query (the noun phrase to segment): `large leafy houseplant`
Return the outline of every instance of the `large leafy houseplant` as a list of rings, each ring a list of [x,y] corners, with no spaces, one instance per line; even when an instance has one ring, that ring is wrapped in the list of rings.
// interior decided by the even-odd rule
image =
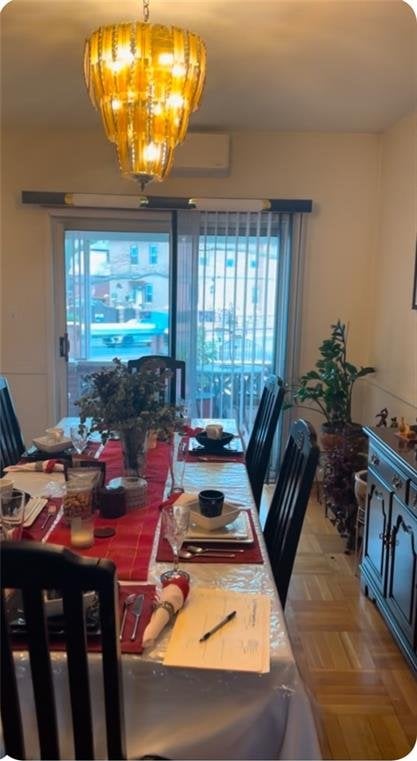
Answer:
[[[332,325],[330,338],[324,340],[319,348],[320,356],[314,369],[301,376],[294,398],[297,404],[309,403],[324,415],[327,429],[332,430],[339,430],[352,425],[352,394],[355,381],[375,371],[373,367],[358,367],[347,361],[347,339],[346,326],[339,319],[336,324]]]
[[[352,421],[352,396],[354,385],[358,379],[374,372],[374,368],[369,366],[355,366],[347,360],[347,338],[346,325],[339,320],[331,328],[330,338],[324,340],[319,348],[320,356],[313,370],[309,371],[300,378],[297,390],[294,395],[294,401],[302,407],[305,403],[323,414],[325,422],[322,426],[321,447],[323,451],[320,463],[322,477],[323,495],[326,507],[331,509],[335,517],[336,524],[342,534],[347,536],[347,551],[354,547],[354,538],[357,507],[354,492],[354,473],[365,466],[367,441],[360,425]]]

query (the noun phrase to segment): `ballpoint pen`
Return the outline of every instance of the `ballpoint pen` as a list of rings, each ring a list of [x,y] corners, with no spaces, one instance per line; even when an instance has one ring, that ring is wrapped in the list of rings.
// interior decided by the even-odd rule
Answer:
[[[230,613],[210,630],[204,634],[202,636],[198,641],[202,642],[206,641],[209,637],[216,632],[237,615],[235,610]]]

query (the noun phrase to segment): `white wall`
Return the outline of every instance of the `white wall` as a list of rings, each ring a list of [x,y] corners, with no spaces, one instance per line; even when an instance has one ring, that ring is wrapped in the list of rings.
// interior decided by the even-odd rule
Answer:
[[[415,423],[417,416],[417,310],[411,310],[413,277],[414,273],[417,229],[417,112],[396,124],[383,135],[381,147],[381,165],[380,198],[378,217],[378,235],[374,258],[373,273],[369,287],[374,295],[373,327],[371,345],[371,362],[379,369],[368,385],[369,394],[367,402],[369,410],[387,407],[391,416],[404,416],[408,422]]]
[[[350,360],[361,364],[378,363],[381,358],[381,331],[373,315],[385,311],[375,289],[375,256],[379,222],[381,149],[388,150],[390,139],[373,134],[255,133],[233,133],[231,175],[226,178],[172,178],[159,185],[149,186],[150,195],[309,198],[314,201],[314,212],[308,217],[307,252],[303,308],[302,370],[308,369],[317,359],[317,347],[328,333],[330,324],[339,317],[350,324],[349,344]],[[2,371],[10,380],[27,442],[54,420],[54,411],[48,401],[51,396],[48,362],[53,314],[49,217],[47,210],[20,205],[20,190],[78,191],[106,193],[137,193],[136,185],[121,178],[112,148],[99,128],[94,132],[27,133],[23,129],[4,136],[2,144],[3,158]],[[371,401],[358,393],[356,400],[356,420],[372,423],[387,388],[392,392],[390,371],[386,368],[378,381],[384,392],[374,387]],[[391,340],[403,330],[392,295],[385,308],[391,315]],[[399,371],[395,386],[397,396],[413,404],[410,384]],[[407,241],[402,239],[402,248],[397,247],[396,257],[408,258]],[[408,143],[403,146],[404,158],[411,152],[412,142],[407,131]],[[391,180],[387,166],[384,181],[388,191]],[[384,249],[388,264],[393,247]],[[394,129],[391,141],[393,150],[397,140]]]

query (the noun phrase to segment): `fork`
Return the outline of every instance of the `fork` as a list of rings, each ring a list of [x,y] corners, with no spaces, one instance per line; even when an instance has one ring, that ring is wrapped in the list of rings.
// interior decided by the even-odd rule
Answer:
[[[45,519],[42,524],[41,527],[42,530],[46,529],[48,523],[51,517],[53,517],[56,513],[57,509],[56,505],[48,505],[47,512]]]

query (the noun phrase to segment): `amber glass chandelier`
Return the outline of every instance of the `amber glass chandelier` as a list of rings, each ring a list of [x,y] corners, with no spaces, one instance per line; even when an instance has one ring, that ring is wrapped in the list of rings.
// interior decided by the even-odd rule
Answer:
[[[147,183],[153,180],[162,181],[171,169],[174,149],[186,136],[190,114],[198,108],[204,85],[206,65],[206,48],[200,37],[186,30],[149,23],[149,0],[144,0],[143,6],[144,22],[124,23],[98,28],[86,41],[84,59],[85,78],[91,101],[101,114],[107,138],[116,145],[122,175],[139,181],[142,191]]]

